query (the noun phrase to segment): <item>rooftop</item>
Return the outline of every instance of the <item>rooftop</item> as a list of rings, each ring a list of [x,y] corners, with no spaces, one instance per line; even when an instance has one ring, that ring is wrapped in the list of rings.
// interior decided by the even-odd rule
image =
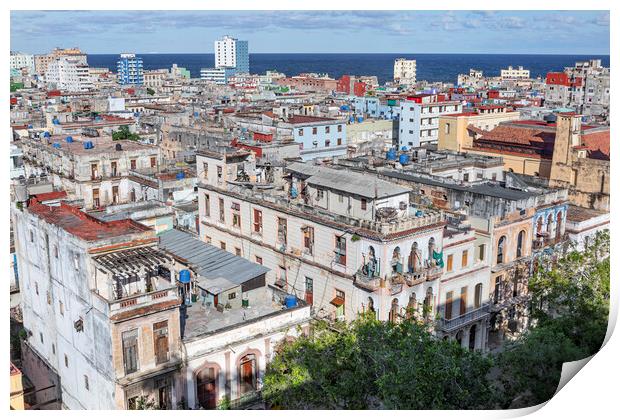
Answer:
[[[609,214],[606,212],[592,209],[570,205],[569,204],[567,214],[567,220],[571,222],[581,222],[598,217],[605,214]]]
[[[227,290],[263,275],[269,271],[266,267],[252,262],[199,240],[191,234],[174,229],[160,234],[160,248],[191,264],[199,276],[198,283],[199,287],[214,294]]]
[[[66,142],[67,136],[54,135],[50,137],[50,141],[32,139],[31,143],[47,149],[60,151],[76,155],[86,155],[100,153],[120,153],[116,149],[117,145],[121,145],[123,151],[136,151],[143,150],[156,153],[158,147],[134,141],[126,140],[112,140],[111,136],[94,137],[72,136],[73,142]],[[84,143],[88,141],[92,142],[94,147],[91,149],[84,149]],[[60,144],[59,149],[53,146],[55,143]]]
[[[55,206],[42,205],[35,197],[29,202],[28,211],[49,223],[57,226],[85,241],[95,241],[112,238],[125,235],[142,233],[153,230],[143,225],[128,219],[107,222],[99,220],[85,213],[76,207],[71,206],[63,202]]]

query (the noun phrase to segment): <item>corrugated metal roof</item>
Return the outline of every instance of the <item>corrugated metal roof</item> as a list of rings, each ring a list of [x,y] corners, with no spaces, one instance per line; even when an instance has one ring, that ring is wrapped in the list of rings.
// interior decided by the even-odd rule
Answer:
[[[267,273],[269,269],[199,240],[188,233],[173,229],[160,234],[160,247],[174,255],[188,261],[202,278],[199,282],[200,287],[206,290],[217,289],[226,290]]]
[[[308,185],[314,185],[330,189],[353,194],[372,199],[389,197],[408,193],[412,189],[403,187],[395,183],[379,179],[376,175],[367,173],[359,173],[342,169],[337,169],[300,163],[293,163],[287,167],[287,170],[309,176],[306,181]]]

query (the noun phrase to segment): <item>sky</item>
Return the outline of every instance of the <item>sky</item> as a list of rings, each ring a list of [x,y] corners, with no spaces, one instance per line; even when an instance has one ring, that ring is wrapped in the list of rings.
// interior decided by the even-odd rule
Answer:
[[[609,11],[546,11],[250,11],[11,11],[11,50],[36,54],[48,52],[55,47],[78,47],[90,54],[115,54],[126,51],[142,53],[212,53],[214,40],[226,34],[249,41],[250,53],[380,53],[470,53],[533,54],[609,54],[610,46]]]

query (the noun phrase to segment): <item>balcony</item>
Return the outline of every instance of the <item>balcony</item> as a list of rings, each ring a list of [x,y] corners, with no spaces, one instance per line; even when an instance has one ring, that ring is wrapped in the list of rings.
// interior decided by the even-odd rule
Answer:
[[[114,316],[126,311],[149,306],[151,305],[168,301],[175,301],[179,299],[176,286],[172,286],[167,289],[159,290],[150,292],[126,297],[110,303],[109,308],[109,313],[110,317]]]
[[[379,262],[366,263],[356,272],[355,276],[354,283],[357,287],[373,292],[377,290],[383,286],[383,282],[380,276],[379,267]]]
[[[487,303],[478,308],[452,319],[447,320],[443,318],[439,320],[437,324],[437,328],[445,332],[451,332],[466,325],[480,320],[484,318],[489,315],[490,304]]]
[[[442,274],[442,268],[438,266],[433,266],[417,270],[416,272],[411,272],[403,273],[404,280],[409,287],[411,287],[423,283],[427,281],[432,281],[436,280],[440,278]]]

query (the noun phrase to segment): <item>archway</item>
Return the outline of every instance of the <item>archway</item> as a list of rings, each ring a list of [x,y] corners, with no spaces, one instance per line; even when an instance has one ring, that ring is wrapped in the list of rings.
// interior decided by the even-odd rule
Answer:
[[[409,255],[408,264],[409,271],[410,273],[414,273],[418,271],[420,267],[421,259],[420,255],[420,251],[418,247],[418,243],[414,242],[412,245],[411,250]]]
[[[256,355],[252,353],[246,355],[239,360],[238,376],[239,384],[240,396],[244,395],[250,392],[257,390],[257,386],[258,368]]]
[[[399,303],[397,297],[392,300],[389,316],[389,320],[394,323],[398,321],[399,307]]]
[[[417,312],[417,303],[418,305],[417,298],[415,292],[414,292],[410,295],[409,300],[407,306],[407,314],[408,318],[414,318]]]
[[[562,212],[558,212],[557,214],[556,233],[556,239],[557,241],[561,240],[562,235],[562,231],[563,217]]]
[[[469,348],[470,350],[474,350],[475,349],[476,339],[477,325],[475,324],[471,326],[469,334]]]
[[[198,372],[196,376],[196,382],[197,398],[199,406],[204,409],[214,409],[217,407],[218,397],[218,389],[219,367],[214,364],[205,367]]]

